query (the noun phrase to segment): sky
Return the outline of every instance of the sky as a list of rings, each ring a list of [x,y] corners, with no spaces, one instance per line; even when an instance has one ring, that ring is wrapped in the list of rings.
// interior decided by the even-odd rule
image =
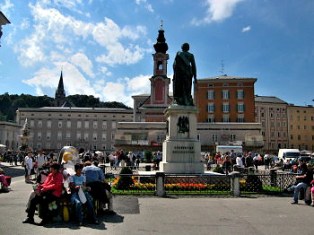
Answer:
[[[0,94],[28,94],[38,96],[45,95],[54,97],[62,70],[66,95],[83,94],[98,97],[102,101],[119,101],[133,108],[132,95],[150,94],[150,78],[153,74],[153,61],[154,47],[161,24],[165,32],[165,37],[169,48],[168,77],[172,78],[173,73],[172,66],[176,52],[181,50],[181,45],[185,42],[190,43],[190,52],[194,54],[197,68],[197,79],[203,79],[226,74],[230,76],[257,78],[255,85],[255,94],[262,96],[275,96],[289,103],[297,105],[314,105],[313,83],[314,67],[314,0],[155,0],[0,0],[0,9],[12,24],[2,26],[3,35],[0,42]]]

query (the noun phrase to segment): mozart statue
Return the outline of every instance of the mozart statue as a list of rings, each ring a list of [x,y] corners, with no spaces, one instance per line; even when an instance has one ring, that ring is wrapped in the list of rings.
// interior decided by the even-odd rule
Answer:
[[[193,106],[193,99],[191,94],[192,82],[194,76],[194,83],[198,82],[197,81],[196,68],[195,62],[194,55],[188,52],[189,50],[189,44],[185,42],[182,46],[182,51],[177,52],[174,62],[173,67],[174,71],[173,82],[173,92],[174,102],[179,105],[188,106]]]

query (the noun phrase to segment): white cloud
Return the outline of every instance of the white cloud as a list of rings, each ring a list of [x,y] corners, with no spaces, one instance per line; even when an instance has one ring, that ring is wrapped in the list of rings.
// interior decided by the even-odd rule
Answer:
[[[242,32],[247,32],[251,30],[251,26],[247,26],[247,27],[242,28]]]
[[[54,0],[54,2],[53,0],[54,4],[64,7],[68,9],[72,9],[77,7],[76,6],[79,4],[82,4],[82,0]]]
[[[35,87],[36,95],[41,95],[42,91],[47,88],[54,91],[57,87],[60,76],[60,71],[62,66],[64,86],[66,91],[66,95],[83,94],[90,95],[99,96],[92,87],[89,81],[85,79],[80,72],[77,67],[70,63],[65,62],[63,63],[56,63],[54,68],[43,68],[36,72],[36,74],[31,78],[27,80],[22,80],[25,84]]]
[[[109,53],[96,57],[96,61],[98,62],[107,64],[113,66],[117,64],[132,64],[136,63],[144,57],[144,54],[145,50],[136,45],[136,46],[131,47],[127,48],[125,48],[120,44],[119,43],[112,45],[108,45],[109,51]]]
[[[135,0],[135,2],[137,5],[141,5],[145,8],[150,12],[154,12],[154,10],[151,4],[147,2],[149,1],[145,0]]]
[[[150,79],[149,81],[150,76],[148,75],[140,75],[130,79],[128,78],[125,79],[128,81],[127,87],[128,89],[131,93],[133,95],[140,93],[140,92],[145,93],[150,93]]]
[[[108,68],[104,66],[101,66],[99,69],[100,72],[108,77],[109,77],[113,74],[109,71],[108,72]]]
[[[197,25],[208,24],[212,22],[220,22],[232,16],[234,10],[237,5],[244,0],[206,0],[205,4],[207,9],[206,16],[202,19],[193,18],[192,23],[193,25]]]
[[[93,39],[93,42],[99,45],[105,49],[104,51],[98,49],[98,52],[104,54],[95,55],[96,61],[100,63],[106,63],[111,65],[118,64],[130,64],[135,63],[142,59],[146,50],[137,45],[132,44],[122,44],[121,40],[125,41],[127,39],[134,41],[140,39],[144,35],[146,35],[146,28],[142,26],[131,27],[131,26],[120,27],[112,20],[108,18],[104,18],[104,22],[99,22],[95,24],[87,23],[76,19],[72,17],[66,17],[60,13],[57,9],[51,8],[45,8],[41,5],[37,3],[36,5],[30,5],[36,24],[35,23],[36,31],[31,36],[36,37],[36,34],[42,35],[41,39],[36,40],[37,50],[40,51],[44,50],[45,43],[49,42],[49,46],[58,49],[62,49],[66,47],[71,48],[75,51],[74,46],[78,40],[84,40],[89,37]],[[21,57],[21,61],[26,61],[23,58],[28,58],[28,64],[32,64],[39,61],[35,58],[25,54]],[[18,51],[22,53],[24,49],[20,48]],[[23,48],[28,47],[26,44]]]
[[[122,102],[129,106],[133,106],[131,95],[145,92],[149,93],[150,87],[149,76],[139,76],[132,78],[120,78],[110,82],[108,78],[113,76],[112,71],[110,69],[116,65],[126,64],[127,65],[136,63],[142,59],[146,53],[151,53],[151,46],[148,48],[141,47],[137,40],[146,41],[147,29],[141,25],[133,26],[126,25],[121,27],[111,19],[105,17],[103,21],[94,23],[86,22],[77,19],[73,16],[65,16],[58,9],[50,7],[53,3],[47,0],[42,0],[29,5],[33,17],[28,21],[23,21],[28,33],[24,38],[14,43],[16,45],[15,51],[18,55],[20,63],[24,66],[35,66],[42,67],[31,78],[23,80],[24,83],[35,88],[36,95],[53,94],[57,86],[62,68],[65,88],[67,95],[81,94],[92,95],[99,98],[103,101],[117,101]],[[82,3],[80,0],[68,0],[63,3],[70,9],[71,6],[75,7]],[[30,21],[33,24],[28,28]],[[94,78],[92,82],[88,79]]]
[[[95,76],[92,70],[93,69],[93,65],[92,63],[85,54],[81,53],[75,53],[70,59],[71,62],[75,65],[80,68],[90,77],[95,77]]]
[[[92,86],[92,85],[81,73],[78,68],[73,65],[74,64],[66,63],[63,67],[63,74],[65,90],[69,93],[66,93],[70,95],[81,94],[88,95],[92,95],[99,98],[99,94],[97,94]]]
[[[31,86],[35,87],[36,91],[36,95],[41,95],[42,89],[44,87],[48,87],[52,89],[56,88],[57,87],[60,74],[57,74],[56,71],[60,72],[60,67],[58,70],[54,69],[42,68],[41,69],[37,71],[33,77],[27,80],[23,80],[24,83]]]
[[[133,107],[133,102],[132,95],[136,95],[146,93],[150,93],[150,84],[149,75],[141,75],[131,78],[121,78],[114,82],[112,81],[107,82],[104,80],[99,80],[92,84],[92,85],[95,90],[101,96],[99,96],[101,100],[112,101],[116,101],[121,102],[130,107]]]
[[[5,3],[1,5],[1,11],[6,14],[9,14],[9,12],[14,6],[11,2],[10,0],[6,0],[3,2]]]
[[[22,65],[27,67],[39,62],[43,62],[46,58],[44,50],[43,51],[42,38],[44,37],[44,33],[39,27],[36,28],[37,33],[36,34],[32,34],[30,37],[25,39],[21,41],[17,44],[15,45],[14,50],[15,52],[19,53],[18,58],[20,62]]]
[[[29,29],[30,25],[29,19],[23,19],[22,24],[21,22],[20,28],[21,30],[25,30]]]
[[[92,95],[99,98],[103,101],[116,101],[121,102],[130,107],[133,107],[133,102],[132,95],[136,95],[146,93],[146,94],[150,93],[150,75],[141,75],[131,78],[121,78],[114,81],[107,81],[104,79],[100,79],[96,80],[92,83],[87,80],[80,72],[78,68],[73,64],[66,62],[60,62],[55,64],[55,67],[51,68],[43,68],[36,72],[36,73],[32,78],[22,81],[28,85],[34,87],[36,95],[43,95],[49,93],[55,94],[54,93],[57,87],[60,76],[60,72],[62,67],[64,85],[66,93],[66,95],[72,95],[79,94]]]

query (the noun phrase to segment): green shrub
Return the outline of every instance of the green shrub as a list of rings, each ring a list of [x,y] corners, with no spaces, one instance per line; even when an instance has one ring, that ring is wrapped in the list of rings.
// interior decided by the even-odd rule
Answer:
[[[117,183],[117,189],[122,190],[126,190],[130,188],[130,186],[134,184],[133,180],[132,179],[132,174],[133,174],[132,170],[128,167],[123,167],[125,168],[122,168],[120,173],[120,177]]]

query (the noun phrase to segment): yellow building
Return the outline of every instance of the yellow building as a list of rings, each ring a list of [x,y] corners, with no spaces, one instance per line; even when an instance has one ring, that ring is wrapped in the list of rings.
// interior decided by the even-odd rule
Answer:
[[[289,105],[287,108],[289,127],[288,125],[289,143],[289,148],[297,148],[301,150],[307,150],[314,151],[314,107],[310,105],[308,106],[299,106]]]

